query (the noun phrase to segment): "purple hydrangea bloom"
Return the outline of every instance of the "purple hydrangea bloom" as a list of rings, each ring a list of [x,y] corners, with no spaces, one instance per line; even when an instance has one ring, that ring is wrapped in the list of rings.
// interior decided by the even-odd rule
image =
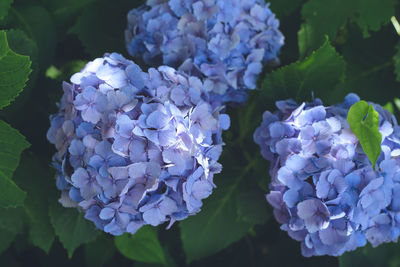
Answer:
[[[247,90],[256,88],[257,77],[262,72],[262,64],[266,62],[278,62],[278,53],[284,42],[284,38],[279,29],[279,22],[263,0],[234,0],[230,1],[218,0],[164,0],[156,1],[148,0],[146,4],[128,13],[128,27],[125,32],[127,49],[130,55],[141,59],[150,66],[167,65],[184,70],[190,74],[204,78],[205,89],[209,92],[215,101],[230,102],[243,102],[247,97]]]
[[[301,242],[302,254],[306,256],[321,255],[330,255],[337,256],[365,245],[368,241],[374,247],[386,242],[396,242],[400,234],[400,159],[398,158],[400,150],[400,128],[392,115],[377,104],[373,104],[380,117],[379,129],[383,137],[381,145],[382,151],[374,171],[357,138],[351,131],[346,118],[350,106],[361,99],[355,94],[349,94],[341,104],[325,107],[318,98],[311,103],[296,104],[293,100],[280,101],[276,103],[278,110],[273,113],[265,111],[261,125],[254,133],[254,141],[260,145],[262,156],[271,163],[270,174],[271,178],[270,191],[266,199],[274,207],[274,214],[278,222],[282,224],[281,229],[287,232],[292,238]]]
[[[218,162],[223,144],[221,136],[222,130],[229,128],[229,117],[225,114],[219,114],[223,107],[210,104],[204,83],[200,79],[164,66],[144,72],[134,62],[127,60],[120,55],[112,53],[88,63],[83,70],[71,76],[71,84],[63,83],[64,94],[59,107],[59,113],[50,117],[51,125],[47,136],[49,141],[55,145],[57,152],[53,158],[54,166],[57,170],[57,186],[62,192],[60,202],[67,207],[76,207],[85,212],[85,218],[94,222],[97,227],[113,235],[119,235],[125,232],[135,233],[141,226],[148,224],[155,226],[165,222],[172,223],[199,212],[202,205],[202,200],[210,195],[214,187],[213,176],[223,168]]]

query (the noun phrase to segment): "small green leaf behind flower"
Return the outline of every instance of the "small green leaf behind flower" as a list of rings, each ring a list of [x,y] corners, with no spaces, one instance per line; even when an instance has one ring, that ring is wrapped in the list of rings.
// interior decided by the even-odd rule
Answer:
[[[382,136],[379,130],[379,114],[373,107],[373,106],[364,101],[359,101],[353,105],[350,109],[348,113],[347,120],[350,125],[351,130],[357,137],[365,153],[369,159],[375,171],[375,165],[378,158],[381,153],[381,146]]]
[[[133,235],[127,234],[122,235],[115,238],[115,244],[120,253],[129,259],[137,261],[147,263],[168,265],[167,264],[166,256],[157,236],[157,233],[153,227],[149,226],[145,226],[140,229]]]

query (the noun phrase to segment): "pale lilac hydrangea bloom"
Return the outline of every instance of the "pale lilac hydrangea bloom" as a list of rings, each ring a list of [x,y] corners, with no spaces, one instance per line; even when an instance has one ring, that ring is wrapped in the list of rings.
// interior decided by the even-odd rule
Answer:
[[[357,138],[351,131],[346,119],[349,108],[359,100],[358,96],[350,93],[342,104],[325,107],[319,99],[299,105],[292,100],[280,101],[276,103],[279,110],[273,113],[265,111],[262,124],[254,133],[254,141],[260,145],[263,157],[270,161],[271,190],[267,197],[268,202],[273,206],[275,218],[282,224],[281,229],[287,232],[294,239],[301,242],[302,254],[306,256],[321,255],[330,255],[337,256],[365,245],[368,241],[374,247],[386,242],[396,242],[400,234],[400,158],[400,129],[394,117],[380,106],[373,104],[380,117],[379,129],[382,135],[382,151],[374,171]]]
[[[120,55],[112,53],[88,63],[82,71],[73,75],[70,83],[63,83],[64,94],[59,107],[59,113],[51,116],[51,125],[47,136],[48,140],[56,146],[57,152],[54,156],[54,165],[57,170],[57,187],[62,191],[60,202],[67,207],[77,207],[85,213],[85,218],[94,222],[97,227],[113,235],[119,235],[125,232],[133,233],[143,225],[149,224],[155,226],[165,222],[174,223],[200,211],[202,200],[210,195],[214,187],[213,176],[221,171],[222,166],[217,162],[222,151],[221,131],[229,127],[229,117],[225,114],[220,114],[221,107],[209,105],[202,80],[164,66],[144,72],[134,62],[127,60]]]
[[[204,84],[207,91],[211,93],[213,100],[225,102],[244,102],[247,96],[247,90],[256,88],[256,82],[265,62],[278,62],[278,53],[284,42],[284,38],[279,29],[279,22],[264,0],[233,0],[229,1],[221,0],[147,0],[147,4],[128,12],[128,27],[125,33],[128,52],[134,57],[141,59],[150,66],[158,66],[163,64],[184,70],[192,75],[205,78]]]

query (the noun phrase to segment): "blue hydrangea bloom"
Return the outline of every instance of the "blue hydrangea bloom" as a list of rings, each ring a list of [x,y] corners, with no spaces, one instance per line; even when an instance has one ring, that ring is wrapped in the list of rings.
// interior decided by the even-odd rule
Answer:
[[[284,42],[284,38],[279,29],[279,22],[263,0],[234,0],[230,1],[220,0],[147,0],[146,5],[130,11],[128,15],[128,27],[125,32],[127,49],[130,55],[141,59],[150,66],[166,65],[182,69],[192,75],[204,78],[205,89],[212,94],[214,100],[225,102],[243,102],[247,98],[247,89],[255,89],[257,78],[262,70],[262,63],[269,62],[278,62],[278,53]]]
[[[294,239],[300,242],[303,256],[324,255],[337,256],[365,245],[368,241],[374,247],[386,242],[396,242],[400,234],[400,156],[400,128],[392,115],[377,104],[373,104],[380,116],[379,129],[382,135],[381,153],[374,171],[357,138],[351,131],[346,118],[350,106],[360,100],[356,94],[349,94],[341,104],[325,107],[318,98],[311,103],[298,104],[292,100],[280,101],[276,103],[278,110],[273,113],[265,111],[262,124],[254,133],[254,141],[260,145],[262,156],[270,162],[270,192],[267,196],[268,202],[273,206],[275,218],[282,224],[281,229],[287,232]]]
[[[97,227],[113,235],[119,235],[125,232],[133,233],[145,224],[156,225],[166,222],[174,223],[200,211],[202,200],[208,197],[214,188],[213,176],[223,168],[218,162],[222,149],[221,131],[229,127],[230,122],[227,114],[220,114],[222,107],[209,104],[204,84],[200,79],[164,66],[144,72],[134,62],[127,60],[120,55],[112,53],[88,63],[82,71],[73,75],[70,83],[63,82],[64,93],[59,106],[59,113],[50,117],[51,125],[47,135],[48,140],[55,145],[57,152],[54,156],[54,166],[57,171],[57,186],[62,192],[60,202],[66,207],[76,207],[85,212],[85,218],[95,223]]]

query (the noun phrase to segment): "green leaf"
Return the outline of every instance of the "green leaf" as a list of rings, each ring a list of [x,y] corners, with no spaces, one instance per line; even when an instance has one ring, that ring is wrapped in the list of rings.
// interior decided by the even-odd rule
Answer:
[[[18,165],[20,156],[23,150],[29,147],[29,144],[21,134],[16,130],[3,121],[0,121],[0,148],[1,146],[0,155],[0,207],[12,207],[22,205],[26,195],[11,179],[14,171]]]
[[[27,56],[22,56],[14,52],[9,48],[5,31],[0,31],[0,109],[1,109],[8,105],[17,97],[24,87],[28,79],[31,70],[30,68],[31,62]]]
[[[332,40],[336,40],[335,39],[339,30],[346,26],[348,21],[353,21],[360,27],[365,38],[369,36],[369,31],[378,31],[382,25],[390,21],[391,16],[395,13],[395,0],[354,0],[350,1],[344,0],[338,0],[334,1],[326,0],[310,0],[302,7],[302,16],[305,21],[298,33],[300,54],[303,57],[323,43],[325,34]]]
[[[87,63],[86,61],[78,60],[74,60],[66,63],[62,65],[63,66],[59,69],[52,65],[46,70],[45,74],[48,78],[59,81],[64,81],[69,80],[70,77],[74,74],[82,70]]]
[[[394,64],[394,68],[396,76],[396,80],[400,82],[400,44],[399,42],[396,46],[396,53],[393,57]]]
[[[65,0],[61,1],[47,0],[42,0],[42,2],[47,9],[48,9],[55,21],[57,31],[63,34],[75,23],[78,16],[82,14],[86,8],[90,7],[92,3],[99,2],[99,0]]]
[[[138,6],[142,1],[135,1],[115,0],[111,2],[103,0],[95,3],[85,10],[78,19],[75,25],[71,28],[70,32],[77,34],[84,46],[87,53],[94,57],[101,57],[107,52],[114,52],[125,53],[124,29],[126,28],[126,16],[128,11]]]
[[[85,252],[86,266],[91,267],[100,267],[104,265],[111,260],[114,255],[116,250],[113,239],[109,235],[101,234],[96,240],[85,245]]]
[[[13,0],[0,0],[0,20],[4,18],[7,14],[10,7],[13,2]]]
[[[153,227],[149,226],[144,226],[137,231],[134,235],[126,234],[119,236],[115,238],[115,244],[120,253],[126,257],[133,260],[142,262],[147,263],[160,263],[166,265],[167,263],[164,251],[157,237],[157,233]]]
[[[67,0],[61,1],[47,0],[43,0],[44,4],[48,7],[57,19],[63,20],[67,19],[76,14],[80,12],[84,8],[99,0]]]
[[[373,108],[372,104],[368,106],[368,103],[364,101],[359,101],[353,105],[350,109],[348,113],[347,120],[350,125],[351,130],[357,137],[365,153],[368,157],[374,169],[375,169],[375,165],[378,158],[381,153],[381,146],[382,136],[379,130],[379,113]]]
[[[226,177],[218,175],[214,178],[217,183],[217,187],[209,198],[205,200],[201,212],[195,215],[190,217],[179,223],[181,231],[181,237],[186,255],[186,259],[188,263],[213,254],[227,247],[233,243],[241,239],[248,231],[251,228],[252,224],[238,218],[237,203],[236,198],[241,189],[240,186],[251,166],[240,171],[240,167],[231,166],[230,169],[226,168],[222,174]],[[225,156],[229,153],[225,152]]]
[[[283,67],[273,72],[266,75],[262,85],[262,93],[271,99],[276,99],[295,98],[302,101],[311,98],[312,92],[318,97],[323,97],[331,93],[335,88],[337,84],[344,81],[345,75],[345,62],[342,57],[338,55],[334,48],[329,43],[327,39],[326,42],[317,50],[312,53],[310,57]]]
[[[13,241],[16,235],[17,234],[4,230],[0,229],[0,238],[1,242],[0,243],[0,254],[9,248],[9,247]]]
[[[10,180],[15,169],[17,168],[22,151],[29,147],[30,144],[24,138],[19,132],[3,121],[0,121],[0,148],[1,146],[0,155],[0,172],[4,175]]]
[[[76,248],[83,244],[85,244],[95,240],[99,233],[95,228],[93,223],[85,219],[83,214],[72,208],[65,208],[61,206],[57,203],[53,203],[50,207],[50,211],[49,212],[52,225],[54,226],[55,232],[59,239],[68,253],[69,258],[71,258]]]
[[[31,61],[32,61],[32,66],[37,65],[38,55],[38,48],[35,42],[30,38],[26,35],[26,33],[19,29],[12,29],[7,31],[7,38],[10,49],[11,49],[17,53],[20,54],[29,56]]]
[[[16,208],[0,208],[0,229],[2,229],[15,234],[22,232],[25,220],[24,221],[25,213],[23,209],[24,208],[18,207]]]
[[[387,103],[382,107],[387,110],[392,114],[394,114],[394,108],[392,102],[389,102]]]
[[[394,98],[394,100],[393,101],[397,109],[400,111],[400,99],[398,98]]]
[[[26,193],[19,188],[16,184],[0,171],[0,207],[13,207],[23,205],[24,200],[26,195]]]
[[[14,51],[19,54],[28,55],[32,62],[31,69],[32,67],[32,72],[29,77],[29,81],[24,89],[12,105],[8,106],[0,112],[0,116],[7,118],[14,118],[20,114],[22,109],[25,107],[26,102],[30,100],[32,89],[35,85],[39,71],[38,56],[38,48],[34,40],[33,40],[26,35],[26,33],[18,29],[7,30],[7,37],[10,49]]]
[[[252,224],[264,224],[270,217],[271,213],[267,204],[265,196],[265,192],[261,190],[258,186],[245,180],[241,184],[240,188],[241,188],[237,195],[237,215],[239,219],[245,222]],[[266,180],[264,176],[264,180]]]
[[[346,253],[339,257],[339,266],[342,267],[365,266],[372,267],[395,267],[400,266],[400,255],[398,252],[400,249],[400,245],[396,243],[388,243],[386,244],[382,244],[375,248],[372,248],[369,244],[365,247],[359,248],[355,251]]]
[[[27,196],[25,202],[25,209],[29,219],[29,237],[33,245],[38,247],[48,253],[52,245],[55,238],[54,228],[51,224],[49,214],[49,200],[56,203],[57,195],[56,197],[57,192],[54,181],[54,171],[47,165],[43,163],[47,160],[29,152],[22,155],[21,162],[14,175],[14,180],[21,188],[27,192]]]

